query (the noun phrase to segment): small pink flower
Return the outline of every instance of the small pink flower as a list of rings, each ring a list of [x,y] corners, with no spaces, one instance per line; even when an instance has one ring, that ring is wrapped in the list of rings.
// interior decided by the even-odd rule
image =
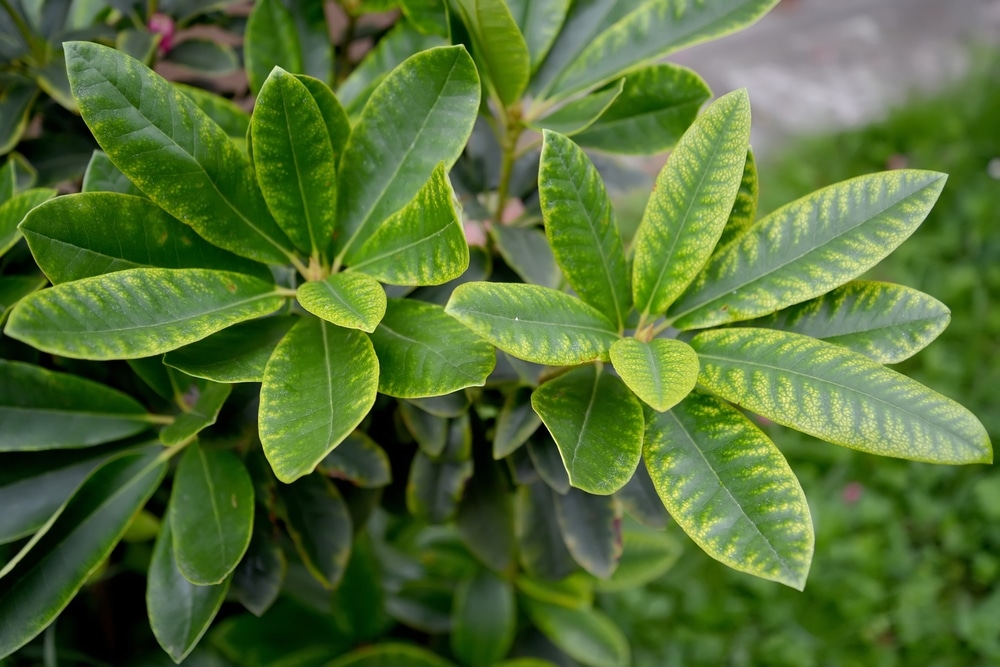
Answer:
[[[173,19],[168,15],[161,13],[155,13],[149,18],[148,28],[152,33],[161,35],[161,40],[159,46],[159,50],[161,54],[165,54],[171,50],[175,31],[175,27]]]
[[[860,499],[863,493],[863,486],[857,482],[852,482],[845,486],[842,493],[842,499],[845,504],[851,505],[857,503]]]

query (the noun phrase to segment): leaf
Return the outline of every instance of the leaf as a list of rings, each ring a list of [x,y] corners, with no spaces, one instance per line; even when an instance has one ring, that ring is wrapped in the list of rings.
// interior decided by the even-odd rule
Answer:
[[[288,484],[311,472],[326,455],[356,428],[374,404],[379,374],[379,363],[368,337],[359,331],[340,328],[315,318],[305,317],[291,329],[274,350],[266,366],[261,391],[259,417],[260,438],[267,458],[277,478]]]
[[[0,203],[0,258],[15,245],[21,237],[21,233],[18,228],[19,222],[33,209],[56,195],[56,190],[45,188],[35,188],[16,194],[10,199],[5,202]]]
[[[44,630],[66,606],[108,556],[128,527],[133,517],[143,506],[163,479],[167,466],[156,458],[159,447],[136,453],[125,454],[110,461],[95,471],[73,495],[49,529],[0,581],[0,657],[7,657]]]
[[[508,0],[507,4],[522,34],[529,52],[532,71],[544,60],[559,32],[570,6],[570,0],[551,0],[544,2],[536,2],[532,0]]]
[[[363,244],[375,231],[377,225],[411,201],[442,161],[448,170],[458,158],[471,132],[479,106],[480,86],[474,63],[462,46],[437,48],[411,56],[388,75],[373,93],[351,133],[341,159],[338,186],[338,236],[335,241],[338,257],[343,258],[354,244]],[[404,106],[398,100],[407,100]]]
[[[82,115],[97,140],[112,161],[141,190],[167,212],[194,228],[206,240],[241,256],[264,262],[286,264],[293,248],[270,215],[252,173],[249,161],[223,130],[181,92],[139,62],[112,49],[88,42],[68,42],[65,46],[70,81]]]
[[[646,527],[657,529],[662,529],[666,527],[670,518],[658,496],[644,461],[640,461],[635,473],[629,481],[616,495],[627,513]]]
[[[370,333],[374,331],[385,313],[387,300],[384,289],[373,277],[359,273],[335,273],[324,280],[307,282],[297,290],[297,298],[303,309],[327,321],[344,328],[357,329]]]
[[[233,571],[242,558],[250,542],[254,508],[254,489],[248,472],[240,459],[230,451],[202,448],[196,441],[186,447],[174,479],[169,510],[169,519],[174,538],[173,549],[177,567],[188,581],[201,586],[220,583]]]
[[[392,480],[391,464],[388,455],[376,442],[360,431],[355,431],[322,460],[320,470],[329,476],[350,481],[354,485],[364,488],[378,488],[389,485]]]
[[[326,588],[335,588],[342,578],[350,557],[352,537],[352,521],[346,505],[334,485],[320,475],[306,475],[291,484],[279,487],[278,492],[282,507],[282,517],[298,552],[310,573]]]
[[[0,170],[0,204],[6,202],[16,194],[33,186],[37,180],[37,172],[31,164],[21,155],[17,152],[9,154]]]
[[[562,275],[552,250],[547,241],[543,232],[536,227],[517,227],[505,225],[490,225],[489,235],[506,263],[524,282],[554,289],[558,288],[562,282]]]
[[[449,14],[445,0],[400,0],[400,8],[407,21],[423,34],[434,35],[446,38],[450,36]]]
[[[517,576],[515,582],[520,592],[529,599],[566,608],[587,610],[594,607],[594,577],[577,569],[574,573],[555,581],[542,581],[523,574]]]
[[[335,160],[339,160],[341,154],[342,154],[351,130],[350,121],[338,98],[324,82],[317,78],[300,74],[292,74],[296,79],[303,84],[312,96],[320,111],[328,133]]]
[[[891,252],[913,232],[926,216],[943,188],[947,176],[934,172],[911,170],[898,170],[863,176],[824,188],[777,210],[750,226],[712,259],[668,314],[677,329],[701,328],[759,317],[823,294],[863,273]]]
[[[631,12],[605,29],[584,47],[557,79],[548,94],[550,98],[563,98],[575,93],[610,81],[626,70],[654,61],[682,48],[723,36],[755,22],[776,4],[778,0],[712,0],[679,4],[674,0],[651,0],[640,5],[630,5]]]
[[[0,326],[4,323],[9,312],[19,301],[28,295],[46,286],[48,282],[44,276],[39,274],[31,275],[14,275],[0,276]]]
[[[229,577],[219,584],[203,586],[194,585],[182,575],[174,558],[170,522],[166,520],[157,538],[149,568],[146,592],[146,605],[150,624],[157,641],[176,663],[180,663],[196,646],[221,607],[230,586]]]
[[[326,665],[326,667],[453,667],[453,663],[446,661],[430,651],[419,647],[400,643],[386,642],[358,649]]]
[[[477,58],[482,64],[488,80],[503,105],[508,106],[519,100],[527,85],[530,75],[530,56],[527,45],[506,3],[499,0],[456,0],[455,4],[461,13],[470,33]]]
[[[12,312],[5,333],[42,350],[67,357],[100,360],[143,357],[163,353],[202,339],[233,324],[269,314],[281,306],[284,299],[275,292],[273,285],[238,273],[200,269],[136,268],[65,283],[33,294],[22,300]]]
[[[573,135],[585,131],[591,126],[612,106],[616,99],[622,92],[625,80],[621,80],[603,89],[567,103],[553,112],[532,123],[531,126],[539,130],[549,130],[565,135]]]
[[[438,458],[444,450],[448,440],[448,429],[449,419],[428,413],[405,401],[399,403],[399,414],[406,428],[417,442],[421,451],[431,458]]]
[[[160,433],[160,441],[168,447],[188,441],[204,429],[214,424],[223,406],[233,388],[228,384],[221,384],[197,378],[190,378],[189,385],[179,388],[179,393],[183,398],[182,413],[176,416],[173,423],[163,428]]]
[[[673,339],[654,339],[648,343],[632,338],[626,338],[615,342],[611,349],[610,355],[615,370],[629,388],[644,402],[659,412],[664,412],[679,402],[693,390],[697,381],[699,369],[698,358],[690,346],[681,341]]]
[[[980,422],[964,407],[908,378],[848,349],[801,335],[764,329],[735,328],[701,333],[691,341],[702,363],[699,384],[717,395],[765,417],[827,441],[874,454],[937,463],[965,464],[992,462],[992,450],[989,437]]]
[[[643,418],[641,405],[620,379],[592,365],[577,368],[540,386],[532,395],[532,404],[558,445],[572,486],[597,495],[607,495],[619,490],[632,477],[640,458],[642,444]]]
[[[287,569],[287,560],[276,538],[274,527],[258,512],[255,517],[253,532],[246,554],[234,571],[232,577],[232,596],[256,616],[261,617],[277,600]]]
[[[610,578],[596,582],[597,589],[602,592],[622,592],[646,585],[654,581],[670,570],[682,555],[683,547],[671,533],[633,528],[626,528],[622,533],[623,551],[618,566]]]
[[[231,100],[205,89],[181,83],[174,82],[174,86],[188,97],[210,118],[218,124],[229,137],[240,140],[245,140],[250,123],[250,115]]]
[[[389,299],[387,311],[378,327],[370,336],[382,368],[378,389],[380,393],[401,398],[416,398],[444,395],[472,386],[482,386],[495,365],[495,353],[490,346],[452,318],[447,316],[441,307],[408,299]]]
[[[420,450],[413,459],[406,488],[406,505],[409,512],[418,520],[436,524],[448,521],[455,515],[463,490],[474,472],[472,460],[435,462]]]
[[[611,619],[597,610],[585,609],[574,609],[532,600],[523,600],[528,614],[535,626],[562,651],[582,664],[592,667],[624,667],[630,663],[630,651],[627,639]]]
[[[455,585],[446,581],[422,579],[405,581],[400,587],[399,591],[387,597],[386,604],[387,611],[392,618],[409,627],[425,633],[438,635],[450,632],[451,626],[451,611]]]
[[[237,55],[231,46],[206,39],[188,38],[170,49],[168,61],[199,76],[210,77],[216,77],[231,74],[238,70],[240,65]]]
[[[99,150],[94,150],[83,177],[81,189],[82,193],[111,192],[142,197],[146,197],[111,161],[107,154]]]
[[[572,365],[600,359],[607,360],[609,347],[618,337],[614,325],[596,309],[569,295],[552,289],[532,285],[473,282],[461,285],[455,289],[444,311],[487,341],[511,355],[524,360],[551,365]]]
[[[673,64],[654,64],[631,72],[624,80],[623,89],[604,114],[573,139],[578,145],[617,154],[652,155],[672,148],[695,119],[701,106],[712,96],[706,83],[695,72]]]
[[[608,578],[614,573],[622,556],[621,511],[617,502],[612,496],[597,496],[570,488],[566,494],[555,496],[556,515],[561,534],[568,550],[578,564],[595,577]]]
[[[275,66],[280,66],[291,72],[304,72],[304,66],[301,42],[297,33],[294,17],[281,0],[259,0],[254,6],[247,20],[244,51],[245,65],[251,92],[258,93]]]
[[[764,318],[747,322],[746,326],[772,328],[805,335],[839,345],[860,353],[881,364],[894,364],[909,358],[932,342],[950,323],[950,310],[935,298],[906,286],[870,281],[851,282],[820,297],[791,307]]]
[[[740,188],[737,193],[736,199],[721,237],[712,254],[718,255],[735,239],[739,238],[745,230],[755,222],[758,203],[759,188],[757,167],[753,151],[749,149]]]
[[[454,201],[455,197],[442,163],[434,169],[429,179],[412,201],[379,225],[365,242],[346,253],[345,260],[352,270],[361,271],[387,284],[400,285],[439,285],[458,277],[469,267],[469,248]]]
[[[92,192],[58,197],[33,210],[25,219],[20,228],[39,266],[53,284],[57,284],[127,269],[148,267],[217,269],[241,273],[270,282],[273,278],[265,266],[230,253],[209,243],[146,198],[110,192]]]
[[[621,330],[631,309],[629,271],[618,226],[615,221],[611,205],[599,173],[583,151],[567,138],[552,132],[545,132],[539,175],[539,196],[548,239],[562,272],[583,301],[597,309]]]
[[[733,206],[742,179],[750,133],[750,108],[746,90],[742,89],[719,98],[693,124],[681,139],[658,178],[635,237],[633,269],[633,293],[637,311],[645,316],[661,314],[681,295],[707,261],[722,232]]]
[[[541,420],[533,410],[530,401],[531,389],[527,387],[519,387],[507,395],[496,421],[496,430],[492,441],[493,459],[498,460],[504,458],[524,444],[541,424]]]
[[[515,568],[516,550],[513,503],[506,480],[499,464],[489,465],[480,463],[476,465],[473,478],[467,485],[459,504],[454,523],[461,541],[479,561],[497,572],[508,573]]]
[[[805,585],[814,547],[813,529],[806,498],[794,474],[781,453],[762,431],[735,409],[711,395],[696,391],[667,414],[647,412],[648,421],[644,458],[660,498],[675,521],[707,554],[732,568],[801,590]]]
[[[31,110],[40,91],[35,82],[25,76],[5,73],[0,74],[0,82],[4,91],[4,95],[0,102],[0,155],[6,154],[17,146],[28,124]]]
[[[511,584],[486,570],[480,570],[476,575],[463,581],[456,592],[452,614],[453,624],[450,640],[452,651],[463,664],[472,667],[489,667],[508,654],[513,644],[516,631],[517,610],[514,591]]]
[[[533,575],[549,580],[561,579],[574,571],[577,567],[561,536],[555,512],[555,493],[545,484],[536,482],[528,484],[522,484],[517,487],[515,503],[515,529],[518,545],[519,560],[525,571]]]
[[[0,359],[0,451],[16,451],[84,447],[103,443],[133,435],[150,427],[145,408],[132,398],[116,390],[75,375],[50,371],[25,363]]]
[[[565,495],[571,489],[569,477],[558,447],[550,434],[546,431],[539,431],[528,440],[526,449],[532,464],[538,475],[550,488],[558,494]]]
[[[336,219],[336,159],[329,138],[329,133],[318,105],[305,85],[280,67],[276,67],[267,78],[259,93],[250,124],[254,168],[265,200],[278,225],[301,252],[319,258],[327,258],[331,247]]]

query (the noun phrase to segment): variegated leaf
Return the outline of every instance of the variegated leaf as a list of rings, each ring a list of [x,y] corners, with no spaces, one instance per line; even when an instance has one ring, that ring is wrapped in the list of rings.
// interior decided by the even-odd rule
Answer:
[[[684,342],[672,339],[654,339],[648,343],[632,338],[626,338],[615,342],[610,351],[611,360],[616,371],[628,387],[644,402],[659,412],[666,411],[689,394],[696,384],[699,370],[698,359],[693,349]]]
[[[758,206],[759,190],[758,172],[753,151],[749,149],[747,156],[742,179],[736,198],[728,219],[713,254],[718,254],[734,239],[740,236],[745,229],[755,221]]]
[[[341,272],[331,275],[325,280],[308,282],[297,289],[297,298],[301,306],[309,312],[340,327],[358,329],[370,333],[375,330],[385,313],[387,304],[387,298],[383,287],[373,278],[365,274]]]

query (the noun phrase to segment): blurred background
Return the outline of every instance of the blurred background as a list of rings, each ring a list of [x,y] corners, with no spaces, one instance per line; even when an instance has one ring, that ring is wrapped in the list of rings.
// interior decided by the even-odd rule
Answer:
[[[760,162],[761,215],[821,186],[873,171],[905,167],[937,170],[951,174],[938,204],[918,232],[866,277],[907,284],[937,297],[952,309],[952,324],[935,343],[896,368],[970,408],[985,424],[995,445],[1000,441],[1000,54],[1000,1],[984,0],[786,0],[758,24],[734,36],[682,52],[672,59],[703,74],[717,95],[746,85],[753,105],[753,145]],[[705,556],[675,528],[676,537],[686,547],[676,567],[645,589],[603,598],[603,605],[631,636],[636,665],[873,666],[889,665],[960,666],[1000,664],[1000,469],[991,466],[945,467],[878,458],[833,446],[774,425],[770,432],[801,480],[811,506],[817,535],[815,559],[804,594],[733,572]],[[643,194],[622,199],[622,216],[642,214]]]

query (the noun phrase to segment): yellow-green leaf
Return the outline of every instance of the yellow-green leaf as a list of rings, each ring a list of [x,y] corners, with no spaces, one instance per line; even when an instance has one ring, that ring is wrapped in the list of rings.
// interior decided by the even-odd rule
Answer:
[[[511,105],[519,99],[528,83],[530,75],[530,56],[527,45],[504,0],[456,0],[455,4],[469,30],[477,60],[482,64],[488,79],[503,105]]]
[[[375,330],[385,313],[387,301],[385,290],[374,278],[362,273],[336,273],[321,281],[308,282],[297,289],[297,299],[303,308],[318,317],[344,328],[358,329],[370,333]]]
[[[722,234],[712,254],[719,254],[734,239],[739,237],[745,229],[752,225],[755,220],[757,211],[759,192],[758,174],[753,150],[748,150],[747,157],[742,179],[736,198]]]
[[[565,135],[574,135],[586,130],[605,114],[621,94],[626,80],[621,79],[610,86],[568,103],[538,120],[529,124],[536,130],[550,130]]]
[[[644,402],[659,412],[664,412],[687,396],[696,384],[699,370],[698,358],[693,349],[684,342],[672,339],[655,339],[647,343],[631,338],[626,338],[615,342],[610,351],[611,360],[616,371],[628,387]]]

